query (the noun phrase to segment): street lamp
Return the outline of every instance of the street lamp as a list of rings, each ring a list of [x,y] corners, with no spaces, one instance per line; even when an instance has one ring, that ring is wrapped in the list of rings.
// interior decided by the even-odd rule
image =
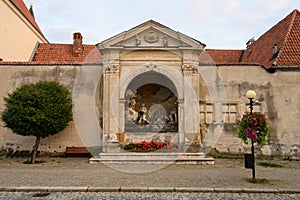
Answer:
[[[252,115],[253,107],[253,99],[257,98],[256,97],[256,95],[255,91],[251,90],[249,90],[246,92],[246,96],[250,101],[250,107],[249,105],[250,111],[250,115]],[[255,179],[255,163],[254,148],[254,142],[251,138],[251,149],[252,165],[252,179]]]

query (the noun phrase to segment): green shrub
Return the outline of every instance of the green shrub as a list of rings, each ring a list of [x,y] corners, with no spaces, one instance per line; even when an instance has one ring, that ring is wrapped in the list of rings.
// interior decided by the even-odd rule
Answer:
[[[42,81],[35,84],[30,84],[24,85],[16,89],[15,91],[4,98],[5,104],[5,109],[1,114],[1,118],[4,123],[5,127],[10,128],[14,133],[25,136],[35,136],[36,140],[31,158],[31,163],[34,163],[40,141],[40,139],[53,135],[65,129],[65,128],[72,119],[72,102],[70,92],[64,87],[55,82],[50,82]]]

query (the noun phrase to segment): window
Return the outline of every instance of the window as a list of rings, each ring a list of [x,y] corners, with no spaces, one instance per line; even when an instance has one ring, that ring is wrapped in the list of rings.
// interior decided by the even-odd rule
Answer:
[[[238,104],[236,103],[228,103],[226,104],[222,104],[222,112],[224,115],[224,123],[233,124],[231,123],[236,123],[237,118],[238,114],[238,110],[237,108]]]

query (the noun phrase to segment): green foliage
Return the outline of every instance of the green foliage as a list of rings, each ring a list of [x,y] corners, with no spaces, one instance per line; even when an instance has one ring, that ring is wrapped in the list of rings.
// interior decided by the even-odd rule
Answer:
[[[246,144],[248,143],[248,139],[250,139],[260,144],[264,144],[268,133],[268,129],[266,117],[262,114],[258,112],[255,112],[251,114],[247,112],[243,115],[242,119],[237,122],[238,125],[237,130],[237,136],[243,140]]]
[[[258,164],[259,166],[268,167],[278,168],[282,168],[284,166],[275,163],[263,162],[259,162]]]
[[[16,89],[15,91],[4,98],[5,104],[5,110],[1,114],[1,118],[4,123],[5,127],[10,128],[14,133],[25,136],[34,136],[44,138],[62,131],[68,124],[68,122],[72,120],[72,102],[70,92],[64,87],[55,82],[48,82],[42,81],[35,84],[30,84],[24,85]]]
[[[251,179],[247,179],[245,180],[251,183],[258,184],[270,184],[270,181],[266,179],[259,179],[255,178],[253,179],[252,177]]]
[[[33,164],[37,164],[44,163],[47,161],[41,160],[35,160],[35,163]],[[33,163],[29,160],[25,160],[24,162],[23,160],[23,164],[31,164]]]

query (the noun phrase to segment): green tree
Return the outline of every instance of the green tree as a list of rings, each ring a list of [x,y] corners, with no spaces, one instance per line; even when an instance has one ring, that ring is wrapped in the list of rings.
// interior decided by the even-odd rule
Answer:
[[[12,130],[14,133],[25,136],[35,136],[36,138],[35,144],[31,156],[31,163],[35,163],[36,156],[41,138],[44,138],[57,133],[65,129],[65,128],[72,119],[72,99],[69,90],[55,82],[41,81],[35,84],[30,84],[24,85],[16,89],[13,93],[7,95],[9,97],[4,97],[5,105],[5,109],[1,114],[1,118],[4,123],[4,126]]]

